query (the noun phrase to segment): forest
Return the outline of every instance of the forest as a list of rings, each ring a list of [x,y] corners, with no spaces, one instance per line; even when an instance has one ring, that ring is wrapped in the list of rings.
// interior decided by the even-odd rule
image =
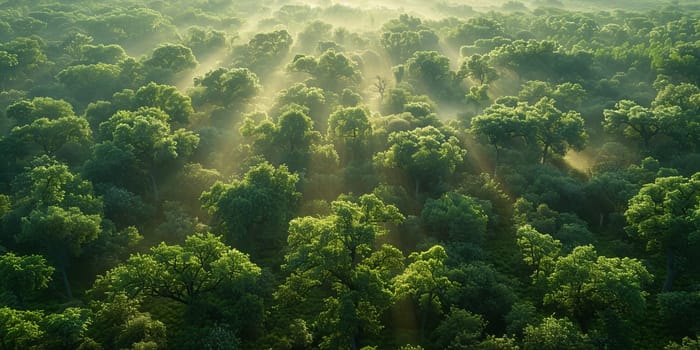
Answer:
[[[234,349],[415,350],[700,349],[700,1],[695,0],[349,1],[327,0],[0,0],[0,349]]]

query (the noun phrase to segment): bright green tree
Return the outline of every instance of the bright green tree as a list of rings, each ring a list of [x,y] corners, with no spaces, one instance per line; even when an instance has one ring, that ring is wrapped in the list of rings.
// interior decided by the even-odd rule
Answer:
[[[630,236],[640,239],[645,242],[647,250],[653,253],[661,253],[665,257],[666,267],[663,291],[671,291],[674,281],[680,270],[679,260],[693,256],[693,252],[700,240],[700,213],[697,209],[700,204],[700,172],[689,178],[679,176],[659,177],[652,183],[644,185],[630,201],[625,216],[627,220],[626,230]]]
[[[266,260],[271,259],[279,263],[279,250],[283,247],[289,222],[292,218],[302,196],[295,188],[299,179],[298,175],[289,172],[286,166],[275,167],[267,163],[263,163],[250,169],[241,180],[235,180],[228,184],[217,182],[209,190],[204,192],[201,197],[203,207],[212,215],[214,222],[225,235],[228,241],[236,247],[250,254],[254,260],[261,259]]]
[[[576,247],[571,254],[558,259],[551,274],[547,278],[549,289],[544,298],[545,303],[553,304],[565,311],[585,329],[589,326],[592,319],[600,312],[613,309],[617,315],[629,317],[639,315],[644,312],[646,293],[643,289],[644,284],[650,282],[652,278],[642,263],[635,259],[629,258],[610,258],[598,255],[592,245]]]
[[[315,325],[313,331],[318,337],[318,347],[324,349],[357,349],[372,342],[382,329],[381,316],[392,303],[392,286],[391,279],[403,269],[403,254],[391,245],[376,246],[376,239],[385,232],[384,224],[400,222],[403,218],[396,207],[384,203],[373,195],[363,195],[357,201],[339,200],[332,202],[331,214],[320,217],[304,217],[291,220],[288,239],[289,252],[285,257],[284,269],[290,274],[274,294],[279,307]]]
[[[421,186],[432,186],[451,175],[462,161],[466,151],[461,148],[459,140],[453,136],[447,136],[433,126],[429,126],[412,130],[393,133],[389,136],[390,149],[377,155],[378,159],[386,166],[390,168],[398,168],[407,172],[414,182],[416,196],[419,193]]]
[[[134,254],[124,263],[107,272],[96,281],[96,288],[114,292],[123,292],[131,298],[141,295],[168,299],[187,305],[192,305],[208,294],[239,282],[258,278],[261,273],[260,268],[249,260],[247,255],[225,245],[220,237],[212,234],[195,234],[186,238],[184,245],[169,245],[162,243],[151,248],[149,252],[144,254]]]
[[[420,312],[420,321],[419,330],[421,339],[426,338],[429,315],[442,314],[445,300],[445,293],[454,286],[454,282],[448,278],[448,269],[445,265],[447,258],[447,254],[444,248],[440,245],[436,245],[425,251],[421,252],[414,252],[409,255],[409,258],[412,262],[408,265],[403,273],[395,278],[394,282],[396,291],[395,293],[397,298],[410,298],[416,305]]]

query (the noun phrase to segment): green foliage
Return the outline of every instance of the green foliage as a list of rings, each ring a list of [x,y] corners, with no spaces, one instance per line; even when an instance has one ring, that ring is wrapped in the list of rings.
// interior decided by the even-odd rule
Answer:
[[[675,260],[682,257],[689,257],[689,252],[696,246],[698,234],[697,213],[693,208],[697,208],[700,197],[700,174],[695,174],[691,178],[687,178],[679,176],[659,177],[652,183],[644,185],[635,196],[630,199],[628,208],[625,214],[628,225],[626,229],[628,234],[645,242],[648,251],[665,253],[667,261],[665,280],[663,290],[670,291],[678,270],[678,264]]]
[[[11,252],[0,255],[0,289],[11,293],[20,301],[38,290],[47,288],[54,272],[54,268],[48,265],[45,259],[39,255],[34,255],[18,256]]]
[[[267,163],[263,163],[250,169],[241,180],[235,180],[229,184],[217,182],[208,190],[201,195],[202,207],[209,211],[229,242],[252,255],[254,259],[273,259],[283,245],[289,221],[293,216],[301,198],[301,194],[295,189],[299,179],[298,175],[289,172],[286,166],[275,167]]]
[[[366,108],[360,107],[348,107],[337,110],[328,117],[328,139],[334,143],[339,154],[346,164],[356,159],[361,160],[363,156],[367,157],[368,144],[372,133],[372,128],[369,119],[369,113]]]
[[[431,186],[451,175],[455,170],[458,164],[462,161],[466,151],[461,148],[458,140],[453,136],[447,136],[435,127],[430,126],[413,130],[393,133],[389,137],[390,148],[386,152],[377,154],[378,159],[386,166],[390,168],[398,168],[406,171],[415,183],[415,190],[417,195],[421,185]]]
[[[468,311],[453,307],[445,318],[435,330],[433,334],[436,339],[435,346],[444,349],[472,349],[481,337],[484,330],[485,323],[479,315],[475,315]]]
[[[449,99],[459,95],[459,89],[456,85],[457,80],[455,72],[451,71],[449,59],[436,51],[417,51],[406,62],[405,67],[406,73],[406,78],[422,91],[431,96],[442,99]]]
[[[278,30],[276,31],[256,34],[247,44],[234,49],[234,55],[239,66],[246,67],[259,75],[265,75],[279,64],[288,54],[293,42],[291,35],[285,30]]]
[[[689,0],[663,4],[649,0],[567,2],[556,0],[510,1],[478,7],[444,2],[386,2],[376,7],[327,1],[301,5],[269,0],[78,1],[6,0],[0,11],[0,306],[0,349],[9,349],[507,349],[684,349],[697,347],[699,214],[700,115],[698,6]],[[651,273],[665,276],[650,287]],[[92,290],[84,290],[101,273]]]
[[[697,349],[700,345],[700,340],[696,339],[693,339],[685,336],[680,344],[673,342],[672,342],[665,347],[664,346],[664,350],[688,350]]]
[[[312,147],[321,137],[320,133],[313,129],[313,121],[300,107],[292,105],[278,118],[277,124],[265,119],[256,126],[251,118],[246,119],[240,129],[242,135],[251,139],[253,148],[256,154],[264,155],[266,159],[275,164],[283,164],[288,166],[291,170],[299,172],[307,168],[309,164]]]
[[[619,315],[638,315],[644,312],[646,292],[642,289],[644,284],[650,282],[652,277],[638,260],[629,258],[609,258],[597,255],[595,250],[591,245],[576,247],[572,253],[557,260],[552,272],[547,278],[550,290],[544,297],[545,303],[551,303],[556,305],[573,317],[584,329],[597,312],[612,309]]]
[[[443,246],[436,245],[423,252],[414,252],[409,255],[409,258],[412,262],[408,265],[403,273],[396,277],[394,281],[397,298],[411,298],[417,305],[420,310],[421,317],[420,330],[422,338],[425,333],[429,314],[433,313],[441,314],[443,307],[444,293],[449,290],[454,286],[454,282],[449,279],[448,275],[448,270],[445,264],[447,258],[447,254]]]
[[[308,85],[313,85],[329,91],[340,92],[345,88],[349,87],[353,87],[359,84],[361,80],[361,75],[357,67],[357,63],[352,60],[342,53],[338,53],[330,49],[317,58],[310,56],[297,55],[292,62],[288,65],[287,69],[294,72],[302,72],[311,75],[312,79],[308,81]]]
[[[182,126],[187,125],[194,114],[194,111],[190,97],[182,94],[174,86],[160,85],[152,82],[147,85],[140,87],[136,92],[133,99],[133,108],[146,107],[151,107],[158,108],[164,111],[170,118],[171,123]]]
[[[465,60],[460,67],[459,75],[472,78],[479,82],[480,85],[491,83],[498,78],[497,72],[490,64],[488,56],[483,56],[476,54],[469,57],[469,59]]]
[[[51,349],[78,348],[85,339],[87,330],[91,321],[89,310],[73,307],[65,308],[62,313],[50,314],[46,315],[40,324],[45,331],[45,340],[42,342],[46,348]]]
[[[564,155],[570,148],[576,150],[582,150],[588,142],[588,135],[584,128],[584,122],[580,114],[574,111],[570,111],[563,113],[554,106],[555,100],[544,98],[533,106],[533,110],[528,114],[527,118],[533,125],[535,129],[534,139],[538,146],[542,152],[542,163],[544,164],[550,151],[556,154]]]
[[[122,69],[120,66],[102,63],[86,65],[77,65],[68,67],[58,73],[56,78],[70,93],[70,95],[78,101],[86,104],[91,101],[108,99],[114,93],[123,87],[122,78]]]
[[[424,205],[421,217],[426,227],[427,231],[432,233],[437,238],[443,241],[459,242],[463,243],[468,242],[478,246],[484,241],[486,232],[486,226],[488,218],[480,202],[471,197],[466,196],[453,192],[449,192],[436,200],[428,199]]]
[[[220,68],[207,72],[203,78],[195,78],[195,88],[191,93],[193,101],[198,105],[207,104],[207,103],[225,107],[233,107],[248,102],[251,98],[255,97],[261,88],[256,74],[245,68],[237,68],[231,69]]]
[[[0,310],[0,344],[3,348],[12,349],[21,349],[41,345],[44,332],[39,325],[43,318],[43,313],[38,311],[24,311],[11,309],[3,306]]]
[[[73,108],[68,102],[47,97],[34,97],[31,101],[25,100],[21,100],[14,103],[7,107],[6,116],[15,120],[18,126],[30,124],[40,118],[47,118],[51,120],[74,116]]]
[[[319,347],[323,349],[352,349],[358,342],[360,335],[376,336],[383,327],[381,320],[382,313],[391,306],[393,285],[390,280],[403,270],[403,253],[388,244],[375,249],[376,238],[385,232],[384,223],[399,223],[403,218],[396,207],[384,203],[373,195],[363,195],[355,202],[339,200],[333,202],[330,215],[319,217],[304,217],[295,219],[290,222],[288,242],[290,251],[285,257],[285,268],[290,274],[275,293],[275,299],[285,311],[316,319],[314,330],[320,339]]]
[[[530,325],[524,330],[523,345],[523,350],[536,349],[548,350],[563,349],[592,349],[587,336],[582,334],[567,318],[559,319],[552,316],[544,319],[541,324],[536,326]]]
[[[421,19],[403,14],[397,19],[392,20],[384,25],[387,30],[382,33],[380,44],[387,52],[394,63],[403,63],[417,51],[428,51],[438,49],[439,36],[421,23]]]
[[[150,58],[144,62],[145,66],[152,69],[161,70],[172,74],[176,74],[186,70],[194,68],[197,64],[197,62],[190,48],[177,44],[169,44],[157,48],[153,52]]]
[[[526,264],[532,268],[533,272],[531,276],[533,283],[539,283],[553,270],[556,259],[558,258],[561,247],[561,242],[554,239],[549,235],[541,233],[529,225],[525,225],[518,228],[517,233],[517,244],[521,251],[523,260]]]
[[[35,120],[30,124],[15,128],[11,131],[15,136],[23,140],[40,146],[44,154],[54,155],[65,145],[72,143],[83,146],[87,145],[91,138],[91,132],[87,120],[83,118],[74,116],[69,116],[51,120],[44,117]]]
[[[165,298],[189,305],[201,299],[207,294],[230,285],[257,278],[260,274],[260,268],[249,260],[248,256],[237,250],[228,248],[219,237],[212,234],[195,234],[186,238],[183,245],[168,245],[162,243],[150,249],[150,253],[132,255],[125,263],[109,271],[96,282],[97,287],[116,292],[123,291],[130,297],[141,295]]]

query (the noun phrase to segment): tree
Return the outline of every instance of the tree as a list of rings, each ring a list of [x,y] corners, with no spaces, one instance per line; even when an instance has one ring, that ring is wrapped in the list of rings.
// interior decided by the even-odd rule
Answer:
[[[336,92],[340,92],[345,88],[357,86],[361,80],[361,75],[356,63],[345,55],[341,53],[337,53],[333,50],[328,50],[319,57],[297,55],[287,69],[294,72],[301,72],[309,74],[313,77],[307,84],[317,86],[325,90]]]
[[[21,244],[35,247],[46,255],[53,264],[57,265],[62,275],[67,297],[72,297],[67,269],[72,259],[81,255],[86,245],[97,239],[102,230],[102,200],[94,194],[91,183],[70,172],[67,166],[42,155],[33,161],[30,168],[15,179],[18,189],[13,196],[14,212],[10,215],[18,219],[15,238]]]
[[[575,81],[587,79],[590,75],[591,61],[591,55],[585,52],[567,53],[561,49],[557,42],[550,40],[539,41],[535,40],[516,40],[498,47],[489,53],[495,65],[512,71],[518,75],[521,80],[539,80],[559,82],[564,81]]]
[[[158,173],[162,166],[178,159],[185,159],[193,154],[199,142],[199,136],[184,129],[178,129],[172,133],[168,122],[170,117],[158,108],[142,108],[135,111],[120,111],[116,113],[105,122],[100,124],[100,138],[126,153],[125,156],[136,160],[136,169],[149,179],[155,203],[159,200],[157,181]]]
[[[700,345],[700,340],[697,336],[695,339],[688,337],[683,337],[681,344],[674,342],[669,343],[668,345],[664,347],[664,350],[690,350],[697,349]]]
[[[85,104],[92,101],[99,100],[106,100],[123,87],[122,82],[122,69],[120,66],[101,63],[87,65],[77,65],[68,67],[61,71],[56,76],[57,80],[63,85],[73,98]]]
[[[288,88],[281,90],[277,96],[274,104],[270,109],[269,114],[274,117],[280,117],[290,105],[297,105],[308,109],[308,115],[314,121],[314,125],[320,130],[323,131],[325,127],[325,123],[328,116],[327,93],[321,88],[309,86],[303,83],[297,83]]]
[[[525,225],[518,228],[517,233],[517,244],[521,251],[523,261],[534,270],[531,276],[533,283],[542,281],[545,277],[551,273],[560,252],[562,246],[560,241],[553,239],[551,235],[541,233],[529,225]]]
[[[435,237],[443,241],[447,241],[465,243],[471,243],[478,246],[484,241],[486,230],[486,226],[488,218],[480,202],[474,198],[451,191],[446,193],[438,199],[428,199],[425,204],[422,211],[421,216],[427,231],[435,235]]]
[[[264,155],[266,159],[276,165],[285,164],[293,171],[299,172],[308,168],[312,147],[321,137],[320,133],[314,130],[311,118],[300,107],[292,105],[280,115],[276,124],[266,119],[255,126],[252,119],[247,118],[240,129],[242,135],[251,139],[255,153]]]
[[[122,62],[128,57],[124,49],[119,45],[114,44],[108,45],[99,44],[95,45],[86,44],[79,47],[79,62],[82,64],[97,64],[99,63],[112,64],[116,65]]]
[[[545,303],[555,304],[572,316],[585,331],[589,327],[590,322],[598,313],[608,310],[614,310],[619,317],[640,315],[644,311],[646,293],[642,288],[643,284],[651,281],[652,277],[638,260],[630,258],[610,258],[597,255],[592,245],[575,247],[571,254],[558,259],[551,274],[547,278],[549,286],[549,291],[544,298]]]
[[[484,110],[482,114],[471,119],[470,126],[470,130],[472,133],[486,137],[489,143],[493,146],[496,151],[494,169],[494,177],[496,176],[502,148],[509,144],[510,141],[518,137],[526,138],[530,133],[531,126],[527,121],[527,113],[528,109],[527,105],[519,103],[510,103],[508,100],[500,99]]]
[[[582,333],[576,328],[572,322],[565,318],[560,319],[551,316],[546,318],[538,326],[529,325],[524,329],[523,346],[523,350],[536,350],[581,349],[592,349],[588,336]]]
[[[460,75],[472,78],[478,81],[480,85],[486,84],[490,83],[498,78],[497,72],[490,64],[488,56],[482,56],[475,53],[462,63],[459,73]]]
[[[439,46],[439,37],[435,32],[423,24],[420,18],[411,16],[406,14],[401,14],[398,19],[393,19],[383,25],[384,31],[380,39],[380,44],[388,53],[394,64],[399,64],[405,62],[415,51],[424,51],[437,50]]]
[[[145,69],[150,70],[149,75],[151,78],[161,82],[170,82],[181,73],[194,68],[198,64],[190,48],[179,44],[166,44],[155,49],[149,59],[144,62]]]
[[[446,317],[434,331],[434,337],[436,338],[435,345],[442,349],[448,349],[461,350],[474,349],[478,342],[482,337],[484,331],[485,323],[481,316],[472,313],[466,310],[452,307],[449,313]]]
[[[153,52],[150,59],[146,60],[145,65],[170,71],[173,73],[177,73],[195,67],[197,63],[192,52],[189,48],[182,45],[174,44],[168,44],[157,48]]]
[[[476,18],[471,18],[465,22],[458,22],[457,26],[449,31],[447,37],[448,42],[458,48],[463,45],[469,45],[480,39],[487,39],[501,36],[505,36],[503,25],[498,20],[484,17],[474,17]]]
[[[453,98],[457,96],[461,97],[462,95],[458,86],[455,72],[451,71],[449,59],[436,51],[417,51],[407,60],[405,66],[406,78],[422,91],[427,94],[438,98],[447,99]]]
[[[154,107],[163,110],[170,118],[172,124],[183,126],[187,125],[195,112],[192,106],[192,102],[190,97],[179,92],[176,87],[167,85],[160,85],[152,82],[147,85],[140,87],[136,92],[133,98],[133,108],[146,107]]]
[[[23,140],[40,146],[44,154],[54,156],[61,148],[67,144],[72,143],[85,146],[91,141],[91,130],[86,119],[74,116],[69,116],[51,120],[45,117],[34,120],[31,124],[17,127],[12,130],[12,134]]]
[[[403,273],[397,276],[394,280],[396,297],[399,299],[408,297],[415,303],[420,310],[420,322],[419,329],[421,340],[425,338],[427,329],[428,319],[430,314],[442,314],[443,304],[445,300],[445,293],[455,286],[448,276],[448,270],[445,264],[447,258],[447,254],[444,247],[436,245],[423,252],[414,252],[410,254],[408,258],[412,261],[406,268]]]
[[[89,310],[76,307],[68,307],[60,313],[54,313],[46,315],[40,323],[41,328],[45,331],[42,342],[47,349],[54,349],[77,348],[89,341],[86,336],[87,330],[91,320],[91,315]]]
[[[268,72],[274,71],[274,69],[288,54],[293,42],[291,35],[285,30],[278,30],[276,31],[256,34],[247,44],[238,47],[234,49],[234,55],[236,58],[237,66],[246,67],[260,76],[266,76]]]
[[[0,83],[6,85],[8,81],[16,81],[24,77],[31,76],[31,73],[49,62],[45,52],[46,43],[38,37],[17,37],[10,41],[0,44],[0,51],[5,52],[3,55],[5,63],[5,67],[3,77]],[[26,85],[24,81],[20,81],[20,86]]]
[[[307,25],[298,35],[299,41],[298,46],[305,52],[311,52],[319,46],[319,42],[329,37],[331,33],[332,25],[318,20],[315,20]]]
[[[18,241],[24,243],[36,242],[58,265],[63,276],[68,298],[72,298],[72,292],[68,281],[67,268],[70,257],[80,255],[84,245],[96,239],[100,232],[101,217],[97,215],[88,215],[84,213],[77,207],[69,207],[67,210],[57,206],[49,206],[45,208],[33,210],[28,217],[22,217],[22,230],[17,236]]]
[[[669,123],[675,118],[679,111],[678,107],[656,108],[652,110],[648,108],[640,106],[633,102],[628,100],[622,100],[617,103],[614,110],[605,109],[604,114],[604,118],[603,125],[606,131],[615,133],[621,131],[627,138],[640,139],[644,152],[652,152],[652,140],[658,135],[666,133],[670,126]]]
[[[335,143],[336,147],[346,164],[357,158],[361,159],[366,155],[372,130],[369,119],[369,114],[366,108],[362,107],[346,107],[335,111],[328,119],[328,138]]]
[[[0,308],[0,344],[3,349],[21,349],[41,346],[44,333],[40,326],[43,316],[42,311],[23,311],[4,307]]]
[[[240,249],[252,255],[253,259],[266,262],[270,260],[276,261],[276,257],[279,251],[283,246],[289,221],[293,216],[301,198],[301,194],[295,189],[300,176],[288,172],[287,167],[283,165],[276,168],[266,162],[250,169],[241,180],[235,180],[228,184],[217,182],[207,191],[203,192],[201,197],[202,207],[208,211],[216,223],[225,234],[227,240]]]
[[[168,299],[187,305],[192,305],[209,293],[225,288],[230,284],[242,283],[248,280],[254,280],[260,276],[261,272],[260,268],[250,261],[247,255],[237,250],[228,248],[222,241],[221,237],[209,233],[189,235],[183,245],[169,245],[162,243],[151,248],[148,254],[134,254],[124,263],[108,271],[104,276],[99,276],[96,282],[96,288],[114,292],[124,292],[130,298],[141,296],[149,296]]]
[[[382,328],[381,315],[391,304],[392,288],[391,279],[403,269],[403,255],[398,249],[386,244],[376,249],[376,238],[386,232],[385,224],[402,222],[403,217],[394,206],[385,204],[374,195],[364,195],[355,201],[338,200],[331,203],[331,214],[319,217],[304,217],[295,219],[290,222],[288,241],[290,251],[285,257],[284,270],[290,274],[275,293],[276,301],[287,311],[309,321],[314,320],[315,330],[320,336],[319,349],[358,349],[372,340],[367,337],[377,335]]]
[[[700,55],[700,48],[696,42],[679,42],[670,47],[667,46],[663,48],[663,52],[652,57],[652,64],[658,73],[664,74],[670,76],[679,81],[683,81],[693,83],[697,86],[700,82],[700,77],[693,67],[697,66]]]
[[[31,100],[21,100],[14,103],[7,107],[6,114],[8,118],[14,119],[17,125],[21,126],[29,124],[40,118],[46,118],[53,120],[66,117],[70,117],[75,115],[71,104],[63,100],[59,100],[48,97],[36,97]]]
[[[652,183],[644,185],[635,196],[630,199],[625,215],[627,222],[626,230],[629,235],[645,242],[647,250],[651,252],[659,252],[665,255],[666,263],[665,279],[663,285],[663,292],[671,291],[674,281],[680,270],[679,260],[685,257],[691,257],[700,236],[699,214],[697,208],[700,202],[700,172],[689,178],[679,176],[659,177]]]
[[[11,252],[0,255],[0,289],[11,293],[17,300],[19,306],[22,306],[25,298],[38,290],[47,288],[55,269],[49,265],[42,255],[32,255],[18,256]]]
[[[553,99],[544,98],[534,105],[532,110],[528,113],[526,119],[534,125],[535,131],[534,138],[542,154],[541,160],[544,165],[550,152],[557,154],[564,155],[569,148],[576,150],[582,150],[588,142],[588,136],[584,127],[584,121],[580,114],[574,111],[562,112],[554,106],[555,102]]]
[[[456,166],[462,161],[466,151],[461,148],[457,139],[453,136],[446,136],[433,125],[408,131],[392,133],[389,137],[390,150],[376,155],[389,169],[394,167],[405,170],[414,181],[416,195],[418,195],[421,185],[432,185],[444,179],[455,171]]]
[[[245,103],[257,95],[261,88],[256,74],[245,68],[235,68],[231,69],[219,68],[205,74],[204,78],[194,78],[195,88],[191,94],[193,101],[199,105],[208,103],[228,108]]]

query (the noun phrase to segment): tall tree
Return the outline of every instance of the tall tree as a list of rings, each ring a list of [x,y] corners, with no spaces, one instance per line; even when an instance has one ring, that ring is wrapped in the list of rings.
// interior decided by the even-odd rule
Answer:
[[[627,222],[626,231],[633,237],[638,238],[646,242],[647,250],[654,253],[661,253],[665,255],[666,263],[665,278],[662,291],[671,291],[674,281],[680,270],[680,260],[691,257],[698,242],[700,213],[697,209],[700,204],[700,172],[689,178],[679,176],[659,177],[652,183],[644,185],[630,201],[625,216]]]
[[[114,292],[123,292],[131,298],[142,295],[169,299],[187,305],[192,305],[214,291],[224,288],[229,284],[241,283],[246,280],[259,278],[261,272],[260,268],[249,260],[247,255],[225,245],[220,237],[212,234],[195,234],[186,238],[184,245],[167,245],[163,243],[153,247],[145,254],[134,254],[124,263],[107,272],[96,281],[96,288]]]
[[[462,161],[466,151],[460,147],[460,142],[453,136],[447,136],[433,126],[429,126],[408,131],[392,133],[389,137],[390,149],[377,155],[386,167],[404,169],[414,181],[416,196],[419,192],[421,187],[433,185],[446,178],[454,172],[458,164]]]
[[[314,320],[315,330],[319,337],[319,349],[350,349],[355,350],[372,343],[372,336],[376,336],[383,327],[381,320],[382,314],[391,306],[392,296],[391,279],[403,269],[403,255],[399,250],[388,244],[376,249],[376,238],[385,232],[384,224],[402,222],[403,217],[394,206],[385,204],[374,195],[363,195],[356,201],[339,200],[332,202],[331,214],[320,217],[304,217],[291,220],[288,240],[289,252],[285,257],[285,270],[290,274],[275,293],[275,297],[282,308],[299,316],[310,323]]]
[[[402,274],[396,277],[394,281],[396,290],[396,298],[403,298],[407,297],[415,303],[420,311],[420,322],[419,329],[421,341],[426,337],[429,316],[435,314],[440,315],[443,311],[445,299],[445,293],[453,287],[454,283],[448,278],[448,269],[445,263],[447,259],[447,254],[444,248],[440,245],[436,245],[423,252],[414,252],[409,255],[410,263]]]
[[[286,166],[274,167],[266,162],[250,169],[241,180],[235,180],[228,184],[217,182],[209,190],[204,192],[201,197],[203,208],[207,209],[230,243],[251,255],[255,261],[260,260],[264,262],[279,262],[279,252],[283,247],[289,222],[292,218],[301,199],[301,194],[295,189],[299,179],[298,175],[289,172]]]
[[[584,127],[584,120],[578,112],[573,111],[563,112],[555,107],[555,103],[554,99],[544,98],[534,105],[527,117],[528,121],[533,123],[535,131],[534,138],[536,143],[541,151],[541,158],[542,164],[545,164],[550,153],[564,155],[568,149],[581,150],[587,145],[588,137]]]
[[[12,253],[6,253],[0,256],[0,289],[11,293],[17,300],[18,306],[21,307],[26,297],[38,290],[47,288],[53,274],[54,270],[41,255],[31,255],[19,256]]]
[[[155,202],[159,202],[159,195],[157,181],[162,167],[176,160],[186,159],[194,152],[199,142],[199,136],[185,129],[179,129],[172,132],[168,122],[170,118],[165,112],[156,108],[140,108],[135,111],[120,111],[116,113],[105,122],[100,124],[100,136],[104,144],[112,145],[128,155],[137,162],[137,169],[149,180]],[[95,159],[101,162],[106,159]]]
[[[545,296],[545,303],[552,303],[564,310],[585,330],[590,326],[590,322],[600,313],[611,309],[618,315],[625,317],[638,316],[644,311],[646,293],[643,289],[643,285],[651,280],[651,276],[639,260],[628,258],[610,258],[598,255],[592,245],[576,247],[570,254],[557,260],[552,272],[547,278],[550,290]]]

